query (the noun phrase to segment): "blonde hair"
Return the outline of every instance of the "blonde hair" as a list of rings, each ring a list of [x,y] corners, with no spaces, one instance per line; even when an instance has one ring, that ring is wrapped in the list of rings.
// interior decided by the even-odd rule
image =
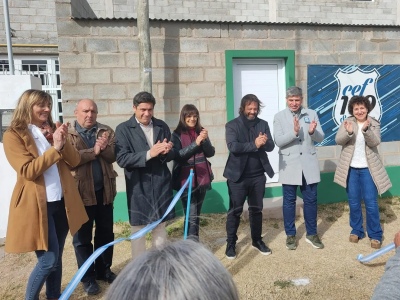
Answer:
[[[47,104],[51,110],[53,102],[51,95],[46,92],[39,90],[29,89],[22,93],[19,99],[11,120],[10,129],[19,129],[21,130],[26,129],[28,124],[32,123],[32,111],[34,105],[40,105]],[[48,121],[49,125],[53,128],[54,127],[54,123],[52,119],[51,114],[49,114]]]

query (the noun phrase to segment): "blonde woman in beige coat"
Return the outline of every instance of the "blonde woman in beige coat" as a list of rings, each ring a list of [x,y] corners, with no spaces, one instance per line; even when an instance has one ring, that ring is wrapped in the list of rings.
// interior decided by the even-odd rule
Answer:
[[[362,199],[364,201],[366,212],[366,229],[372,248],[379,249],[382,243],[383,232],[380,224],[380,220],[378,202],[378,194],[382,194],[391,187],[391,183],[386,171],[381,161],[377,148],[381,141],[380,128],[381,123],[367,114],[372,110],[372,106],[368,98],[361,96],[353,96],[349,102],[348,109],[351,116],[345,120],[340,126],[335,139],[337,144],[342,146],[341,154],[338,166],[335,173],[334,182],[346,188],[349,203],[351,232],[349,238],[349,242],[356,243],[361,239],[365,237],[361,204]]]
[[[35,251],[38,261],[29,278],[27,285],[25,299],[39,299],[39,294],[46,281],[46,299],[59,299],[61,292],[62,262],[62,254],[68,230],[73,234],[88,220],[83,204],[68,166],[76,166],[80,161],[79,152],[66,140],[67,134],[67,125],[63,124],[56,129],[51,118],[52,97],[47,93],[37,90],[27,90],[21,96],[14,112],[10,127],[5,133],[3,139],[5,154],[10,164],[17,173],[17,179],[10,204],[5,250],[11,253],[19,253]]]

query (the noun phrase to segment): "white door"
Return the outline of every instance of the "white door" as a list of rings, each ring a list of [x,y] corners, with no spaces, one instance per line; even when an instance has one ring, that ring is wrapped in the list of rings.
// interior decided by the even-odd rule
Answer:
[[[285,94],[286,87],[285,74],[285,67],[284,60],[276,59],[234,59],[233,64],[234,101],[235,118],[238,114],[238,111],[242,97],[247,94],[255,94],[260,100],[264,106],[259,115],[260,118],[266,120],[270,126],[271,135],[273,135],[273,119],[275,114],[286,107]],[[276,174],[272,179],[267,176],[267,182],[278,182],[279,177],[278,173],[279,167],[278,146],[273,151],[268,153],[270,162]]]

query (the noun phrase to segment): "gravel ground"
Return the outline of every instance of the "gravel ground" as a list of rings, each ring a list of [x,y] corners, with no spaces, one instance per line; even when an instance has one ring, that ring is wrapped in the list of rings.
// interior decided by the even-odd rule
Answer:
[[[370,246],[367,237],[356,244],[349,243],[348,206],[345,202],[319,206],[318,228],[320,237],[325,245],[325,249],[315,249],[305,241],[305,228],[302,216],[296,220],[298,245],[297,251],[290,251],[285,248],[285,236],[282,220],[274,219],[264,220],[263,226],[264,240],[272,250],[272,255],[264,256],[252,248],[248,221],[243,220],[238,232],[239,240],[237,246],[238,257],[234,260],[225,259],[225,214],[202,215],[201,241],[207,245],[222,262],[231,273],[237,285],[241,299],[369,299],[384,270],[385,263],[394,252],[387,253],[368,263],[362,264],[357,261],[358,254],[367,255],[375,251]],[[7,254],[0,258],[0,299],[23,299],[26,281],[36,261],[34,253],[17,255]],[[380,199],[380,212],[385,235],[384,246],[391,243],[394,235],[400,228],[400,198]],[[76,272],[76,263],[70,236],[66,244],[64,255],[64,264],[63,287],[65,287]],[[130,242],[123,242],[115,246],[113,270],[117,273],[127,264],[130,258]],[[100,281],[103,292],[96,296],[87,297],[80,284],[69,299],[103,299],[108,285]],[[182,239],[181,219],[169,226],[171,239]],[[117,223],[115,227],[116,237],[127,235],[129,227],[126,223]],[[40,299],[45,299],[43,291]]]

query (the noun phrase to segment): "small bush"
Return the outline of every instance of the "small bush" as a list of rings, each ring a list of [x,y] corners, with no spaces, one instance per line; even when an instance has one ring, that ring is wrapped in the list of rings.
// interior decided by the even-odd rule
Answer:
[[[122,238],[126,238],[130,236],[131,234],[131,227],[129,223],[130,222],[123,222],[119,221],[114,224],[117,226],[118,230],[119,231],[115,232],[115,239]]]
[[[293,282],[292,281],[284,280],[279,280],[274,282],[274,286],[280,287],[282,289],[287,288],[291,286],[293,286]]]

